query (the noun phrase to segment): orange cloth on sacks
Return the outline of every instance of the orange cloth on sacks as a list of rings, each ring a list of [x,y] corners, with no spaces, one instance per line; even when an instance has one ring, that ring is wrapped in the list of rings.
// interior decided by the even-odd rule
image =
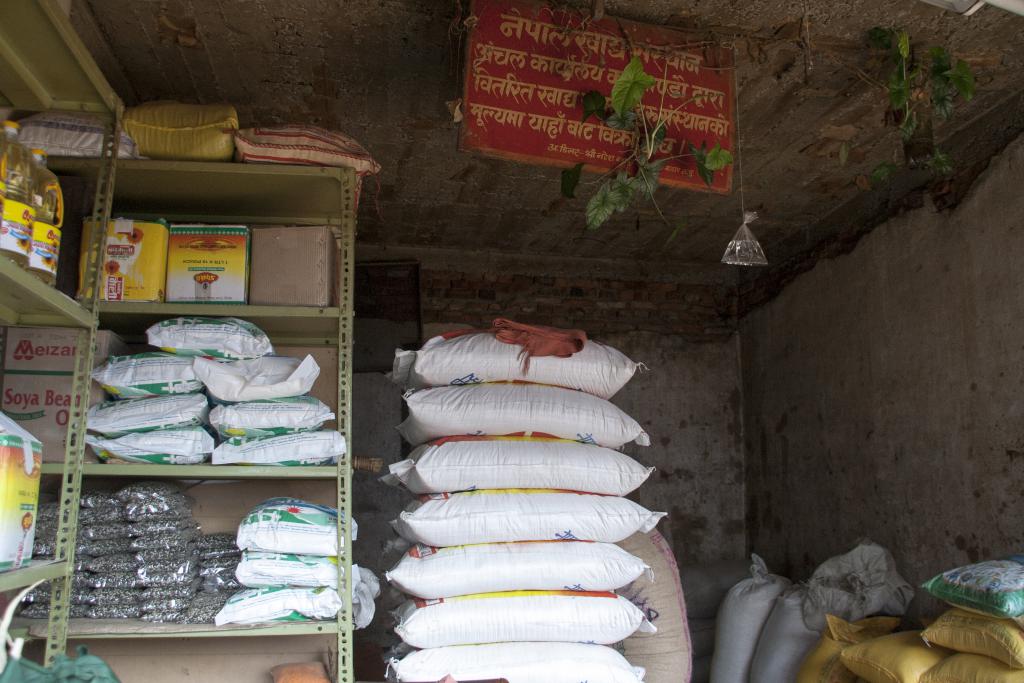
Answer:
[[[492,323],[492,328],[484,330],[472,328],[450,332],[442,335],[447,339],[478,333],[492,333],[500,342],[522,346],[523,371],[529,370],[529,359],[534,356],[552,356],[562,358],[567,358],[581,351],[587,342],[587,336],[584,331],[558,328],[521,323],[504,318],[496,318]]]

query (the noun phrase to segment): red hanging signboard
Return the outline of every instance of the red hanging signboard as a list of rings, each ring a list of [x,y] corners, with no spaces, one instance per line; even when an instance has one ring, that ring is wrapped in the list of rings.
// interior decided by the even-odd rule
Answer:
[[[634,55],[642,60],[645,72],[656,78],[656,85],[647,91],[641,105],[650,122],[660,113],[668,131],[657,157],[690,155],[690,144],[711,149],[716,143],[733,152],[735,75],[732,49],[690,41],[683,34],[668,29],[612,18],[592,21],[578,13],[524,0],[474,0],[468,41],[461,147],[503,158],[549,165],[570,166],[583,162],[588,170],[603,173],[617,166],[633,147],[633,132],[609,128],[593,117],[582,123],[583,94],[594,89],[609,97],[616,79]],[[661,174],[662,184],[727,194],[732,190],[732,165],[716,173],[710,188],[699,176],[691,156],[670,161]]]

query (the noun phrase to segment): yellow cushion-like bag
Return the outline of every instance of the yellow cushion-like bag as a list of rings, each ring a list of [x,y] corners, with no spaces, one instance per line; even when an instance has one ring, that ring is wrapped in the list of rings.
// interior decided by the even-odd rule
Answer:
[[[1024,683],[1024,670],[1010,668],[1000,662],[984,656],[972,654],[958,654],[948,658],[924,674],[920,679],[920,683]]]
[[[230,161],[234,153],[234,133],[239,125],[236,111],[232,105],[196,105],[162,101],[148,103],[127,109],[124,119],[125,129],[136,142],[139,151],[142,155],[155,159],[201,161]]]
[[[797,676],[796,683],[855,683],[858,678],[841,663],[840,654],[846,647],[889,634],[898,627],[901,619],[894,617],[874,617],[851,623],[833,615],[826,615],[827,626],[818,644],[806,657]]]
[[[850,671],[871,683],[918,683],[923,674],[951,655],[951,651],[935,646],[930,646],[922,640],[920,630],[889,635],[845,648],[840,655],[841,661]]]
[[[1014,669],[1024,669],[1024,630],[1013,620],[986,616],[958,609],[953,609],[945,613],[922,633],[922,638],[927,642],[945,647],[957,652],[983,655],[994,659]]]

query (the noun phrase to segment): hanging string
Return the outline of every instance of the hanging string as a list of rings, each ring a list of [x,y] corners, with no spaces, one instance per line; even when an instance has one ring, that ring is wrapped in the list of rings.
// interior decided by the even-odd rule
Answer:
[[[734,113],[736,137],[736,164],[739,181],[739,192],[741,204],[741,211],[743,218],[743,224],[749,224],[758,218],[756,212],[748,213],[745,208],[745,192],[742,155],[742,131],[740,123],[740,110],[737,50],[734,41],[733,48],[733,66],[736,76],[734,90]]]

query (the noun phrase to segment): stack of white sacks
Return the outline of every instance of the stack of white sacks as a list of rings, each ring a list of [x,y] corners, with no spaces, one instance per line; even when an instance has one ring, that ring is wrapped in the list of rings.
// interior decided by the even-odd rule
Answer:
[[[290,498],[274,498],[259,504],[240,523],[236,539],[242,558],[236,569],[237,581],[246,588],[231,597],[214,619],[217,625],[232,623],[249,624],[285,621],[334,619],[343,604],[337,590],[339,583],[338,560],[338,514],[336,509]],[[371,572],[352,565],[353,622],[357,629],[369,624],[375,612],[374,600],[380,593],[379,581]],[[355,540],[358,529],[353,519],[351,537]]]
[[[408,388],[409,417],[398,429],[416,447],[408,460],[392,465],[388,481],[401,484],[422,497],[393,523],[399,534],[414,545],[386,578],[412,598],[398,609],[396,633],[416,651],[390,664],[398,681],[507,679],[511,683],[543,680],[547,683],[637,683],[644,671],[629,664],[611,645],[640,630],[653,630],[640,609],[614,592],[650,570],[645,563],[614,544],[637,532],[649,532],[662,516],[624,498],[652,472],[616,449],[631,441],[646,446],[650,441],[638,423],[608,401],[632,376],[639,366],[614,349],[591,341],[569,358],[532,357],[525,368],[520,346],[503,343],[489,332],[430,340],[419,353],[398,351],[393,379]]]
[[[308,395],[320,372],[312,356],[302,359],[276,356],[267,335],[253,324],[234,318],[181,317],[158,322],[147,331],[148,342],[162,351],[114,357],[93,372],[93,378],[116,400],[93,407],[89,414],[89,443],[100,459],[147,464],[199,464],[212,459],[213,464],[243,464],[289,466],[333,464],[346,453],[344,438],[336,431],[321,429],[324,423],[336,417],[324,403]],[[220,436],[219,446],[206,427],[212,427]],[[216,406],[209,410],[207,394]]]

